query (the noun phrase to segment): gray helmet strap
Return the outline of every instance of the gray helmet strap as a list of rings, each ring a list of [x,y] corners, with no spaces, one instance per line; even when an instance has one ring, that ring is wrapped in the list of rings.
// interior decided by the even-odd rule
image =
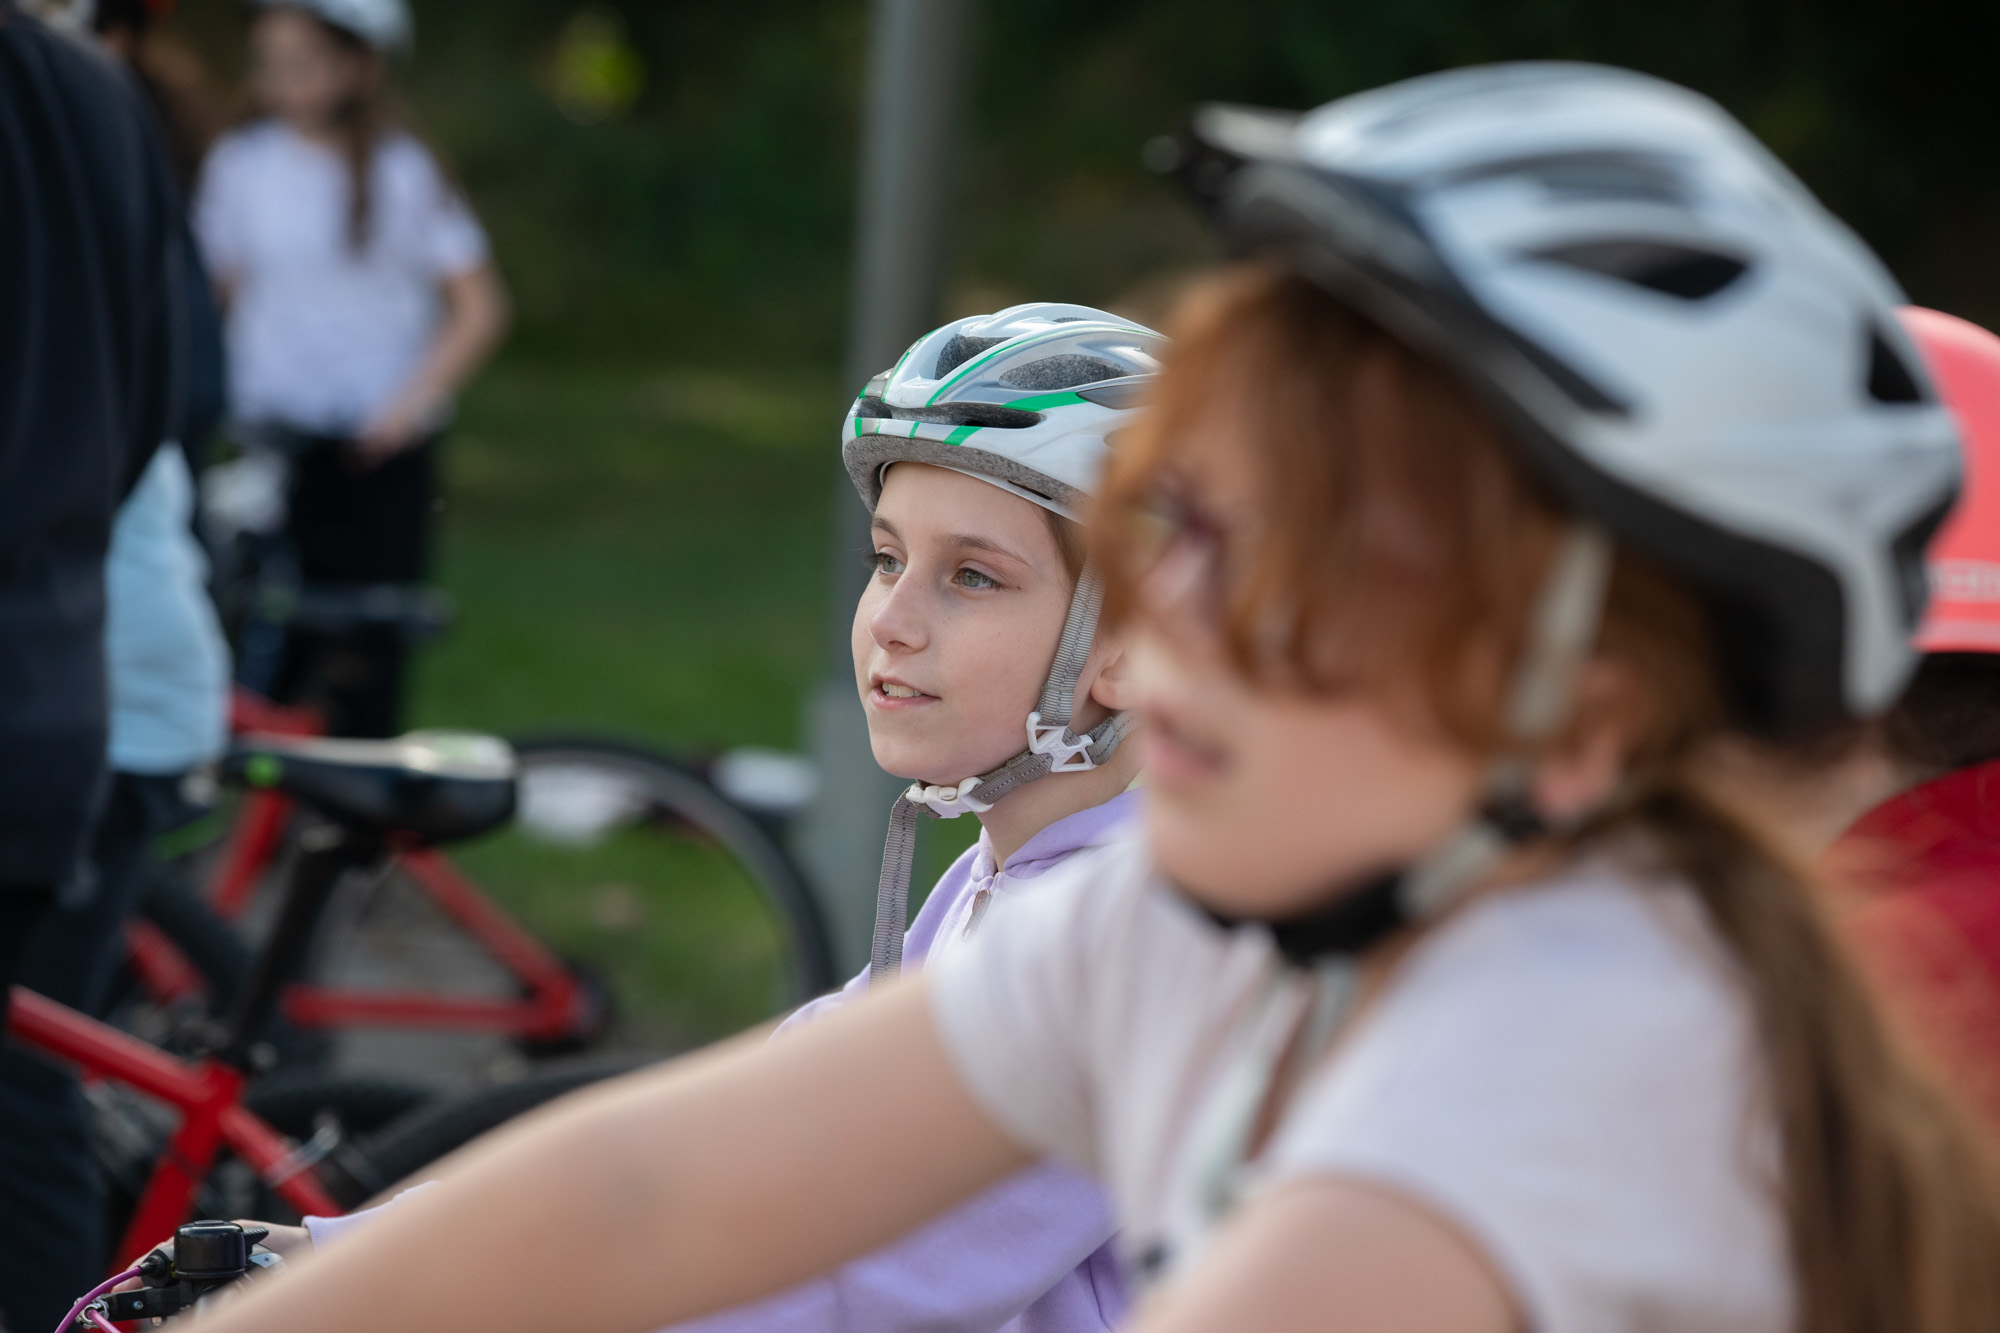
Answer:
[[[1128,712],[1116,713],[1081,738],[1070,729],[1077,687],[1092,646],[1102,605],[1102,583],[1095,570],[1086,565],[1073,594],[1055,657],[1037,708],[1028,721],[1029,747],[995,769],[946,789],[914,783],[892,806],[880,874],[869,973],[871,985],[900,972],[918,817],[942,818],[986,810],[1016,789],[1054,772],[1088,771],[1111,758],[1134,721]]]
[[[869,966],[870,987],[893,978],[900,973],[907,914],[908,888],[914,864],[916,821],[920,814],[930,818],[939,818],[930,808],[912,802],[906,794],[899,796],[892,807],[881,866]]]
[[[1532,611],[1524,653],[1511,682],[1503,717],[1510,748],[1488,767],[1479,812],[1455,836],[1410,870],[1402,884],[1403,907],[1411,920],[1422,920],[1449,905],[1516,843],[1546,827],[1547,820],[1532,807],[1533,751],[1570,721],[1574,711],[1575,678],[1598,638],[1615,550],[1607,533],[1592,522],[1572,522],[1554,555]]]

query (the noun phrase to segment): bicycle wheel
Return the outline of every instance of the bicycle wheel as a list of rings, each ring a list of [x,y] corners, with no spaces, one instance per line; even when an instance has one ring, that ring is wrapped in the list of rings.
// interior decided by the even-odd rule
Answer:
[[[629,1032],[652,1045],[707,1041],[780,1014],[835,984],[824,919],[800,871],[758,818],[722,795],[696,772],[642,746],[587,738],[543,737],[515,741],[520,767],[519,808],[514,826],[451,853],[481,887],[566,956],[588,959],[608,977]]]
[[[416,1108],[375,1133],[346,1146],[320,1167],[321,1181],[343,1208],[353,1209],[396,1185],[406,1183],[428,1166],[519,1115],[594,1082],[631,1072],[645,1062],[630,1057],[597,1057],[589,1060],[547,1065],[518,1080]]]

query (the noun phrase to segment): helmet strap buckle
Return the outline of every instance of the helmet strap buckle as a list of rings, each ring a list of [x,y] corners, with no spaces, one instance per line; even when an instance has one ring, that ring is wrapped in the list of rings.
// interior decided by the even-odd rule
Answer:
[[[1027,722],[1028,749],[1031,753],[1048,756],[1051,760],[1049,772],[1056,773],[1091,771],[1097,765],[1090,752],[1094,743],[1090,737],[1077,737],[1066,724],[1048,724],[1043,722],[1041,712],[1030,712]]]
[[[929,808],[936,817],[950,819],[969,813],[984,813],[992,808],[992,803],[983,801],[971,794],[983,781],[978,777],[969,777],[952,786],[927,785],[913,782],[904,795],[911,803]]]

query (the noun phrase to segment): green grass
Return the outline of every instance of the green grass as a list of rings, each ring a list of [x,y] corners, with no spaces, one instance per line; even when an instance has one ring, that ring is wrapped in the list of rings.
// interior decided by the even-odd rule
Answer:
[[[438,577],[459,607],[454,630],[421,659],[411,709],[413,724],[477,728],[511,734],[580,730],[629,736],[686,756],[742,745],[798,747],[802,700],[825,651],[829,526],[842,395],[832,379],[544,363],[516,356],[489,369],[466,399],[445,451],[446,496]],[[714,859],[681,845],[652,860],[642,846],[616,839],[588,853],[559,853],[506,834],[458,854],[479,881],[540,937],[607,973],[637,1034],[675,1040],[726,1033],[771,1012],[775,940],[753,897]],[[933,877],[978,831],[972,819],[927,829],[924,863]]]
[[[841,397],[829,381],[752,382],[720,374],[626,371],[504,363],[488,373],[467,400],[447,448],[441,580],[458,601],[459,624],[420,669],[414,706],[420,720],[509,731],[567,727],[611,728],[682,749],[795,743],[801,695],[818,664],[826,597],[827,522]]]
[[[458,861],[486,890],[524,916],[540,937],[569,959],[583,959],[612,982],[627,1037],[681,1046],[719,1037],[759,1022],[784,1006],[788,997],[777,930],[750,880],[719,850],[639,829],[626,829],[583,849],[556,845],[511,830],[459,853]]]

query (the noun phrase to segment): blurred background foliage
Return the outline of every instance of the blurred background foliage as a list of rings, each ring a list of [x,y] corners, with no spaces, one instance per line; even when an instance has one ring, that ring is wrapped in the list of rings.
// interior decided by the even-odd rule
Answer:
[[[1198,223],[1139,163],[1139,144],[1177,125],[1191,102],[1215,98],[1300,107],[1410,74],[1469,62],[1534,57],[1601,60],[1645,69],[1713,94],[1739,115],[1887,256],[1917,299],[1992,318],[2000,313],[2000,175],[1991,167],[2000,114],[1990,64],[2000,45],[2000,4],[1985,0],[1702,0],[1642,5],[1578,0],[1096,0],[1009,0],[979,6],[948,305],[967,308],[1030,292],[1098,302],[1157,303],[1162,275],[1210,257]],[[521,313],[517,354],[834,366],[842,327],[866,13],[862,0],[683,0],[579,5],[561,0],[419,0],[417,53],[398,76],[415,123],[438,145],[491,226]],[[185,0],[176,27],[230,76],[242,14],[237,0]]]

